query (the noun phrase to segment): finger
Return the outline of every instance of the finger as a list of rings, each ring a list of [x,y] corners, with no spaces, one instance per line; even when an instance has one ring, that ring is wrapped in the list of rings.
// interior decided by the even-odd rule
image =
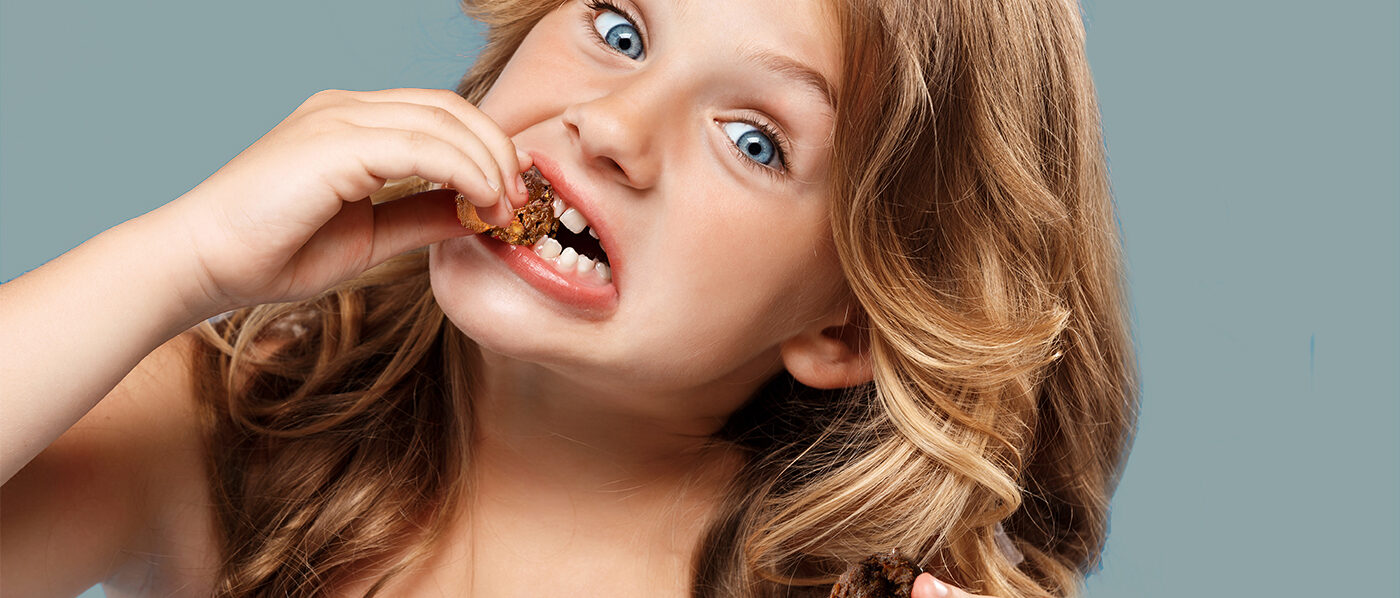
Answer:
[[[435,106],[452,113],[477,135],[495,158],[503,180],[509,180],[524,170],[517,156],[517,151],[513,141],[494,120],[454,91],[439,89],[400,88],[367,92],[355,95],[359,99],[369,102],[383,101],[410,102]],[[508,196],[513,205],[522,206],[528,198],[524,192],[513,185],[507,185]]]
[[[440,182],[459,192],[472,204],[481,208],[490,208],[500,203],[500,194],[491,189],[478,165],[457,147],[428,133],[388,128],[359,128],[348,131],[364,170],[373,176],[385,179],[397,179],[415,175],[433,181]]]
[[[929,573],[921,573],[915,580],[911,594],[911,598],[979,598],[979,597],[937,579]]]
[[[417,194],[374,206],[374,241],[368,267],[372,267],[390,258],[411,250],[442,240],[472,234],[457,221],[454,198],[456,194],[449,191],[437,190]]]
[[[456,145],[476,163],[493,190],[499,191],[509,179],[502,176],[496,157],[474,131],[452,113],[439,107],[406,102],[360,102],[355,106],[328,110],[327,115],[358,126],[370,128],[398,128],[425,132]]]
[[[517,148],[517,162],[522,172],[533,167],[533,158],[527,153],[522,151]],[[519,194],[528,200],[528,190],[525,184],[523,174],[513,176],[514,183]]]
[[[931,575],[927,573],[923,573],[916,577],[911,593],[911,598],[946,598],[948,595],[947,587],[939,582]]]

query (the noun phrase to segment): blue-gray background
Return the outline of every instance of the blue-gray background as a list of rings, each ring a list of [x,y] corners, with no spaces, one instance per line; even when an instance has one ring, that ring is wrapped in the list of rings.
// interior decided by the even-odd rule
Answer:
[[[1129,258],[1144,399],[1139,437],[1114,505],[1104,568],[1089,580],[1092,597],[1400,595],[1400,177],[1400,50],[1396,1],[1089,0],[1085,5],[1090,57],[1100,95],[1115,189]],[[20,275],[109,227],[157,207],[194,186],[279,122],[310,94],[325,88],[452,87],[470,63],[480,30],[449,0],[247,0],[232,3],[186,0],[30,2],[0,2],[0,281]]]

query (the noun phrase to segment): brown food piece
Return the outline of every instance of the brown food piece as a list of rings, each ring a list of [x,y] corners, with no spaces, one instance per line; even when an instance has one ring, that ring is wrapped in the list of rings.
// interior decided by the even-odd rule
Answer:
[[[507,227],[496,227],[481,220],[474,206],[458,193],[456,203],[458,218],[463,226],[479,234],[485,233],[500,241],[515,245],[531,245],[543,237],[557,231],[558,221],[554,216],[552,203],[555,198],[550,184],[533,165],[523,176],[529,197],[527,204],[514,211],[511,221]]]
[[[840,577],[832,589],[830,598],[910,598],[914,580],[921,572],[919,565],[893,552],[872,556],[848,568]]]

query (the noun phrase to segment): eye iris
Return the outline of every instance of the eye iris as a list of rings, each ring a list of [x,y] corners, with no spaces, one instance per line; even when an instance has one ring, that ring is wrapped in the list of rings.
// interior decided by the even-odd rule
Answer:
[[[625,52],[631,49],[633,44],[632,32],[626,31],[624,27],[614,27],[609,32],[607,38],[609,44]]]
[[[765,135],[758,131],[752,130],[739,137],[736,143],[744,153],[754,160],[762,164],[769,164],[773,159],[775,152],[772,142]]]
[[[608,29],[604,37],[606,42],[611,46],[627,56],[635,59],[641,55],[641,46],[638,42],[638,32],[629,24],[619,24]]]

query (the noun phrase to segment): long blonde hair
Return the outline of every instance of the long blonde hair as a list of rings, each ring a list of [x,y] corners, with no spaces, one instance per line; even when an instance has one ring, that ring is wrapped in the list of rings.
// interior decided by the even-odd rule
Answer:
[[[1068,0],[846,0],[839,3],[843,57],[833,150],[831,222],[844,273],[861,310],[862,338],[876,370],[873,383],[837,392],[816,391],[780,374],[731,418],[720,437],[752,455],[697,552],[693,594],[706,597],[824,595],[845,565],[873,553],[899,549],[942,578],[978,593],[1010,598],[1075,595],[1097,560],[1106,536],[1108,507],[1135,428],[1137,399],[1121,262],[1096,106],[1077,4]],[[248,308],[200,329],[206,342],[197,357],[197,391],[209,401],[211,475],[224,557],[216,595],[306,596],[370,575],[374,593],[428,550],[468,491],[472,343],[447,321],[433,300],[423,251],[403,255],[310,301]],[[468,100],[480,101],[532,26],[560,1],[464,0],[464,8],[489,26],[488,42],[457,91]],[[380,201],[423,190],[422,181],[403,181],[375,194]],[[998,545],[1002,529],[1015,548]]]

